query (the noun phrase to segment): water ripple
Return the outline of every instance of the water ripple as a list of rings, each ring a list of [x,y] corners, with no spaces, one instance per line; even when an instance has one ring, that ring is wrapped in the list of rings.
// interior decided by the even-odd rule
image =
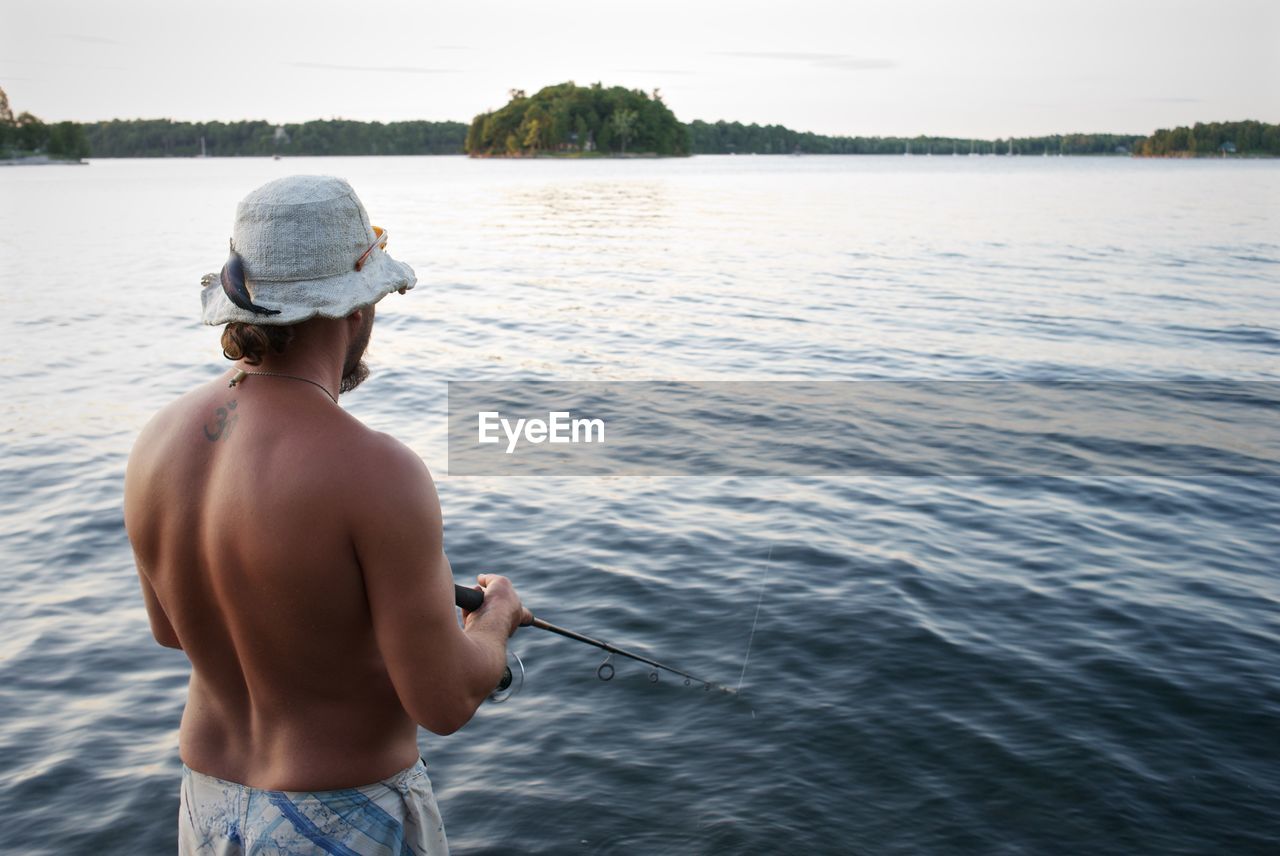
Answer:
[[[18,247],[39,246],[38,224],[59,222],[57,252],[3,255],[8,282],[24,281],[3,322],[17,353],[46,355],[39,372],[11,369],[0,438],[0,534],[6,547],[0,606],[0,801],[4,849],[25,853],[128,853],[172,851],[177,803],[176,733],[188,679],[184,656],[151,643],[119,507],[122,472],[131,440],[153,409],[220,368],[214,334],[195,324],[195,282],[213,268],[237,198],[282,170],[344,173],[397,235],[398,254],[418,269],[421,287],[380,307],[370,383],[343,401],[362,420],[404,439],[433,466],[445,512],[447,549],[459,580],[493,569],[510,574],[540,616],[732,685],[742,672],[762,581],[767,581],[740,697],[724,696],[617,659],[614,681],[596,679],[603,652],[524,630],[513,641],[530,670],[521,696],[483,709],[460,734],[421,741],[457,853],[1002,853],[1273,852],[1280,844],[1280,609],[1280,482],[1264,478],[673,478],[505,480],[448,476],[443,425],[447,379],[1278,379],[1280,249],[1267,218],[1280,188],[1272,163],[1150,164],[1117,159],[721,158],[639,163],[511,164],[447,158],[100,162],[71,174],[0,173],[1,219]],[[137,276],[135,235],[141,226],[159,250],[151,275]],[[1189,451],[1136,445],[1105,450],[1137,460]],[[1203,401],[1211,413],[1271,406],[1265,400]],[[1070,453],[1099,453],[1104,438],[1087,436]],[[55,294],[58,313],[27,296]],[[57,256],[56,274],[30,259]]]

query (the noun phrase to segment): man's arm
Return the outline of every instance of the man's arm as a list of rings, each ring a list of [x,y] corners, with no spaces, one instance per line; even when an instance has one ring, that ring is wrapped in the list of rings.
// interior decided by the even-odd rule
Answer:
[[[135,470],[139,466],[138,443],[131,453],[127,464],[124,491],[124,515],[126,527],[131,543],[134,548],[135,563],[139,578],[145,606],[153,636],[160,645],[181,650],[182,645],[150,582],[138,552],[138,544],[134,539],[142,536],[135,522],[141,517],[147,496],[139,491],[140,477]]]
[[[153,635],[157,642],[162,646],[182,650],[182,644],[161,605],[150,582],[147,578],[140,563],[138,563],[138,573],[140,581],[145,605]]]
[[[406,710],[420,725],[438,734],[450,734],[466,723],[500,680],[505,665],[507,641],[525,615],[518,598],[506,578],[485,575],[479,579],[486,593],[484,606],[466,617],[465,630],[458,625],[451,570],[443,551],[441,508],[429,472],[415,453],[393,440],[379,436],[360,478],[360,486],[349,495],[354,519],[353,537],[368,596],[374,632],[391,679]]]

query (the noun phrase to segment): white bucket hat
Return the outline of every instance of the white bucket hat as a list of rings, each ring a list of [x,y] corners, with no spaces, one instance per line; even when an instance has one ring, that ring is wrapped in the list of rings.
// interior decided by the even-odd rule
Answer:
[[[362,306],[373,304],[392,291],[403,292],[417,284],[413,268],[390,257],[385,250],[387,232],[372,225],[360,200],[346,180],[333,177],[300,175],[277,179],[251,192],[237,206],[229,259],[221,274],[207,274],[202,280],[203,321],[210,326],[234,322],[274,325],[294,324],[318,316],[341,319]]]

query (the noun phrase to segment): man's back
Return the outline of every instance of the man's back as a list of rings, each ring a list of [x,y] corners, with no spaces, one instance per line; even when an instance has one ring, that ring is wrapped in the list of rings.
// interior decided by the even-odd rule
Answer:
[[[197,389],[160,412],[140,436],[130,460],[126,493],[126,521],[141,569],[194,667],[180,738],[181,757],[194,769],[233,781],[276,789],[338,788],[376,781],[408,766],[417,758],[416,725],[401,705],[378,647],[353,534],[352,505],[378,476],[379,448],[393,441],[369,431],[311,385],[262,376],[231,390],[222,379]]]
[[[193,667],[179,738],[183,770],[179,818],[180,853],[293,852],[320,847],[328,852],[439,854],[448,847],[417,744],[417,726],[447,735],[466,723],[502,676],[507,638],[532,618],[505,577],[479,574],[484,603],[458,623],[438,497],[422,460],[397,441],[366,428],[338,407],[338,395],[356,388],[369,373],[362,358],[371,337],[377,301],[415,285],[413,269],[387,255],[388,231],[374,225],[348,182],[328,176],[291,176],[270,181],[240,201],[223,271],[202,279],[203,322],[223,326],[222,349],[236,368],[166,407],[144,428],[130,456],[125,485],[125,519],[154,636],[163,645],[184,649]]]

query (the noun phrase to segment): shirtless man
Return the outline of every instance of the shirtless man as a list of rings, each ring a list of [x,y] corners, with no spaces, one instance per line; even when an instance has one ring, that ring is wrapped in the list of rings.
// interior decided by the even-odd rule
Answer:
[[[418,750],[417,726],[448,735],[465,724],[502,677],[507,639],[530,616],[505,577],[481,574],[484,605],[458,622],[450,566],[442,548],[441,510],[431,477],[419,457],[391,437],[372,431],[337,406],[337,395],[355,387],[368,374],[362,361],[380,297],[414,287],[414,273],[385,253],[386,232],[374,229],[349,184],[336,178],[298,176],[275,181],[251,193],[238,207],[230,260],[221,275],[205,277],[203,297],[205,323],[224,325],[223,348],[235,367],[165,407],[142,431],[130,456],[125,485],[125,519],[153,632],[159,644],[184,650],[193,667],[178,745],[184,763],[178,843],[181,853],[300,852],[447,853],[442,823]]]

